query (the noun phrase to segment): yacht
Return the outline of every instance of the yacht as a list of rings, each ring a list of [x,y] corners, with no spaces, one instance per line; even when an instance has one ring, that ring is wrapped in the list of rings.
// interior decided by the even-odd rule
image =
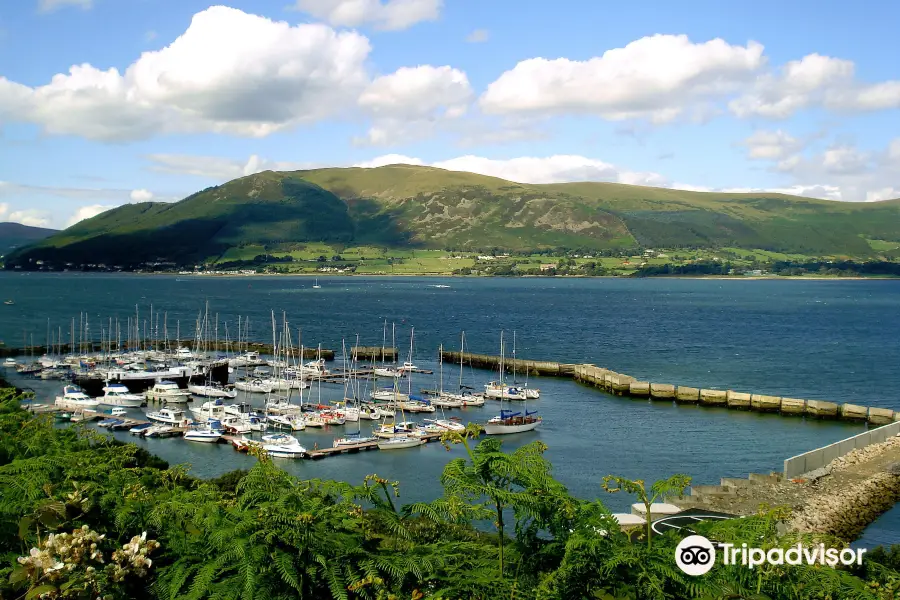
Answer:
[[[168,425],[181,426],[187,426],[192,422],[184,410],[169,408],[163,408],[156,412],[150,412],[146,413],[147,418],[152,421]]]
[[[495,381],[492,381],[485,385],[485,390],[484,397],[491,399],[520,400],[524,400],[528,399],[525,391],[521,388],[504,385]]]
[[[5,368],[10,369],[10,368],[15,369],[15,368],[17,364],[14,358],[10,357],[9,357],[7,358],[6,358],[3,364],[4,369]]]
[[[301,445],[295,437],[285,434],[272,434],[261,437],[263,448],[269,456],[277,458],[299,458],[306,454],[307,450]]]
[[[153,387],[145,392],[145,396],[148,400],[163,401],[170,403],[186,403],[190,398],[190,391],[179,388],[177,383],[167,380],[162,380],[155,383]]]
[[[412,363],[407,361],[402,364],[397,370],[402,373],[408,373],[413,372],[418,370],[417,366]]]
[[[98,400],[92,398],[85,394],[81,387],[74,385],[66,385],[63,389],[63,395],[56,397],[55,405],[60,408],[71,409],[96,409],[100,403]]]
[[[266,420],[271,427],[279,429],[288,429],[294,431],[300,431],[305,429],[307,425],[306,419],[296,415],[283,415],[269,414],[266,418]]]
[[[221,425],[228,433],[241,434],[251,433],[252,429],[250,420],[242,417],[231,415],[225,415],[220,421]]]
[[[424,419],[425,423],[439,428],[438,431],[444,430],[445,431],[464,431],[465,427],[463,424],[454,418],[455,419]]]
[[[135,408],[139,407],[145,403],[145,399],[143,396],[132,394],[125,385],[119,384],[109,384],[103,388],[104,395],[98,399],[100,404],[108,406],[113,406],[131,408]]]
[[[524,413],[503,409],[503,400],[507,398],[506,391],[515,392],[523,397],[515,399],[527,400],[523,392],[516,388],[506,388],[503,384],[504,347],[503,338],[503,333],[501,330],[500,343],[500,383],[492,387],[501,391],[499,398],[501,403],[500,415],[493,417],[485,424],[484,428],[486,435],[501,435],[525,432],[534,430],[541,424],[542,418],[536,415],[537,411],[528,411],[526,402]],[[486,385],[486,389],[491,388],[493,383]]]
[[[401,377],[403,373],[397,369],[392,367],[375,367],[374,372],[375,376],[380,377],[397,378]]]
[[[239,356],[229,359],[228,364],[232,367],[245,367],[256,366],[265,364],[265,361],[260,358],[259,352],[253,351],[248,351]]]

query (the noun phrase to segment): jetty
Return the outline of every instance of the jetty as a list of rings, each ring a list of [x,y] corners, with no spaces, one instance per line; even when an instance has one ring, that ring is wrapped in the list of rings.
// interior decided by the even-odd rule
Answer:
[[[649,400],[740,410],[775,413],[787,416],[803,416],[820,419],[837,419],[879,426],[900,421],[900,411],[879,407],[870,407],[849,403],[840,404],[822,400],[802,399],[730,390],[712,389],[638,380],[634,377],[592,364],[575,364],[517,359],[504,359],[504,368],[537,376],[549,376],[571,378],[578,382],[601,389],[611,394]],[[499,368],[500,356],[452,352],[442,352],[444,362],[465,363],[477,368],[494,370]]]

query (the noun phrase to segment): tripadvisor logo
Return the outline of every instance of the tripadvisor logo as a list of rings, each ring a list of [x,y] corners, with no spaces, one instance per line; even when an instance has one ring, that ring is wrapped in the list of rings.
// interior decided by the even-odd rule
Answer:
[[[722,553],[722,564],[747,566],[751,569],[764,564],[775,565],[798,565],[802,564],[813,565],[817,564],[834,567],[840,564],[846,566],[862,564],[862,557],[867,549],[846,549],[826,548],[824,544],[807,548],[800,543],[787,548],[772,548],[767,551],[760,548],[750,548],[746,543],[737,548],[734,544],[723,543],[718,545]],[[681,540],[675,550],[676,565],[687,575],[698,576],[707,573],[716,562],[716,546],[704,536],[692,535]]]

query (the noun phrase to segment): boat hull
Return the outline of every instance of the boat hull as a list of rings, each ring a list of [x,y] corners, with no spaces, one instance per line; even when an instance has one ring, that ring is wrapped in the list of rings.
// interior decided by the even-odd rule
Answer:
[[[412,448],[415,447],[420,446],[425,443],[423,439],[415,438],[395,438],[395,439],[384,441],[379,441],[377,444],[380,450],[388,450]]]
[[[535,422],[520,424],[513,424],[509,425],[501,423],[491,423],[485,424],[484,428],[486,435],[500,435],[520,433],[535,430],[541,423],[541,421],[533,421]]]
[[[140,408],[144,403],[144,398],[114,398],[102,397],[98,399],[100,404],[104,406],[131,408]]]

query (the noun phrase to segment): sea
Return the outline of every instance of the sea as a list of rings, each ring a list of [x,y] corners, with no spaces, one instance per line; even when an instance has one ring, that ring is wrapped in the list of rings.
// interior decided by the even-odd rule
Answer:
[[[724,279],[319,277],[317,290],[311,277],[223,276],[0,272],[0,300],[13,300],[13,305],[0,305],[0,338],[9,348],[46,342],[48,328],[67,343],[73,318],[77,329],[84,315],[95,340],[118,318],[123,338],[126,320],[138,313],[142,335],[157,341],[193,338],[198,318],[206,314],[219,340],[236,340],[239,316],[252,339],[271,343],[273,315],[279,329],[286,320],[296,346],[329,348],[340,355],[343,345],[397,346],[401,358],[435,374],[417,374],[403,384],[413,391],[438,388],[455,389],[460,382],[460,366],[438,362],[438,349],[458,350],[463,331],[467,351],[499,355],[501,331],[508,356],[514,348],[518,358],[595,364],[648,381],[900,409],[900,280],[728,280]],[[692,476],[695,484],[715,484],[722,478],[782,470],[784,459],[864,431],[865,425],[743,412],[616,397],[565,379],[530,377],[526,384],[541,389],[541,398],[529,404],[545,418],[540,430],[503,439],[509,449],[537,440],[546,444],[554,475],[579,497],[601,499],[614,511],[628,511],[632,499],[602,490],[602,476],[612,474],[653,481],[679,472]],[[319,461],[281,460],[278,465],[299,477],[335,479],[358,483],[371,473],[400,482],[401,502],[416,502],[441,496],[440,471],[462,451],[433,442],[417,449],[335,456]],[[143,440],[118,432],[115,436],[137,443],[171,463],[186,463],[197,477],[210,477],[252,465],[254,459],[223,445],[192,444],[179,439]],[[855,546],[900,543],[900,505],[871,525]],[[325,447],[357,426],[296,432],[307,447]],[[303,400],[326,402],[344,397],[344,385],[314,384]],[[62,383],[9,378],[34,389],[39,399],[52,400]],[[498,411],[497,402],[484,406],[446,414],[481,423]],[[478,389],[498,373],[462,368],[462,383]]]

